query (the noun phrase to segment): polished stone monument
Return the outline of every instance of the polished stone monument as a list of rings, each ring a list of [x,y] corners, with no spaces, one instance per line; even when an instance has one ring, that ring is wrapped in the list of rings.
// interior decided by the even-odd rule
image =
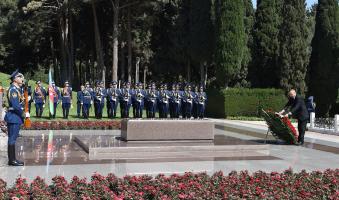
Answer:
[[[124,119],[121,123],[121,136],[123,140],[128,141],[172,141],[187,140],[191,141],[204,140],[214,140],[214,124],[211,120],[165,120],[157,119],[153,120],[137,119]]]

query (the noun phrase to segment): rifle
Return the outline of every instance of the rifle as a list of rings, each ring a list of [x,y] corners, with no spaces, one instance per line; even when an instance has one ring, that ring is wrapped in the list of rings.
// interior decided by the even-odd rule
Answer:
[[[29,104],[28,95],[28,81],[27,81],[24,87],[24,91],[25,107],[25,113],[29,112],[29,107],[28,109]],[[24,123],[24,127],[26,128],[30,128],[31,126],[31,121],[29,117],[25,117]]]

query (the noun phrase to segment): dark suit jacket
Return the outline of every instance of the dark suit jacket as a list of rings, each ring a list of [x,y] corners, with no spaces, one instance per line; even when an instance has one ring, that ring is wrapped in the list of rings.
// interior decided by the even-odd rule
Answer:
[[[303,98],[298,95],[297,95],[295,99],[291,98],[290,97],[288,102],[285,106],[285,110],[288,110],[286,109],[290,108],[290,112],[291,112],[293,117],[301,121],[304,121],[309,119],[309,114],[307,109]]]

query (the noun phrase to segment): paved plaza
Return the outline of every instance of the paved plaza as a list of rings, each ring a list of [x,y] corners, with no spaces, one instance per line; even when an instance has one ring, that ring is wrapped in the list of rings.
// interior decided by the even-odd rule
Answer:
[[[214,134],[215,138],[213,142],[189,143],[190,142],[170,143],[163,142],[155,143],[126,143],[120,139],[120,130],[100,131],[102,130],[40,131],[22,131],[22,135],[17,142],[17,157],[25,162],[25,167],[13,167],[7,166],[7,152],[0,152],[0,177],[10,184],[20,175],[31,180],[38,176],[45,178],[46,182],[50,183],[52,177],[59,175],[65,176],[68,180],[74,176],[85,177],[89,178],[95,172],[103,174],[113,173],[118,176],[147,174],[154,175],[161,173],[166,174],[190,172],[206,172],[210,174],[219,171],[228,173],[234,170],[246,170],[253,172],[260,170],[267,172],[276,171],[281,172],[289,168],[297,172],[304,169],[309,171],[339,168],[339,136],[307,132],[304,146],[287,145],[274,139],[270,134],[266,139],[267,126],[262,122],[252,122],[221,120],[214,120],[215,124]],[[98,156],[92,157],[76,138],[86,141],[89,137],[92,142],[89,147],[104,147],[124,148],[122,153],[126,153],[125,159],[119,154],[109,159]],[[172,151],[169,157],[159,152],[159,149]],[[144,154],[139,152],[140,147],[146,149]]]

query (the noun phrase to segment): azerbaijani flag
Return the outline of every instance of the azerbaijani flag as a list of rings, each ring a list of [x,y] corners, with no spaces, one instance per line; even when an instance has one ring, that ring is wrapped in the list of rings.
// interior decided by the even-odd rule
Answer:
[[[53,80],[52,79],[52,67],[50,67],[49,70],[49,104],[50,114],[53,115],[54,115],[54,96],[55,92],[53,87],[52,84]]]

